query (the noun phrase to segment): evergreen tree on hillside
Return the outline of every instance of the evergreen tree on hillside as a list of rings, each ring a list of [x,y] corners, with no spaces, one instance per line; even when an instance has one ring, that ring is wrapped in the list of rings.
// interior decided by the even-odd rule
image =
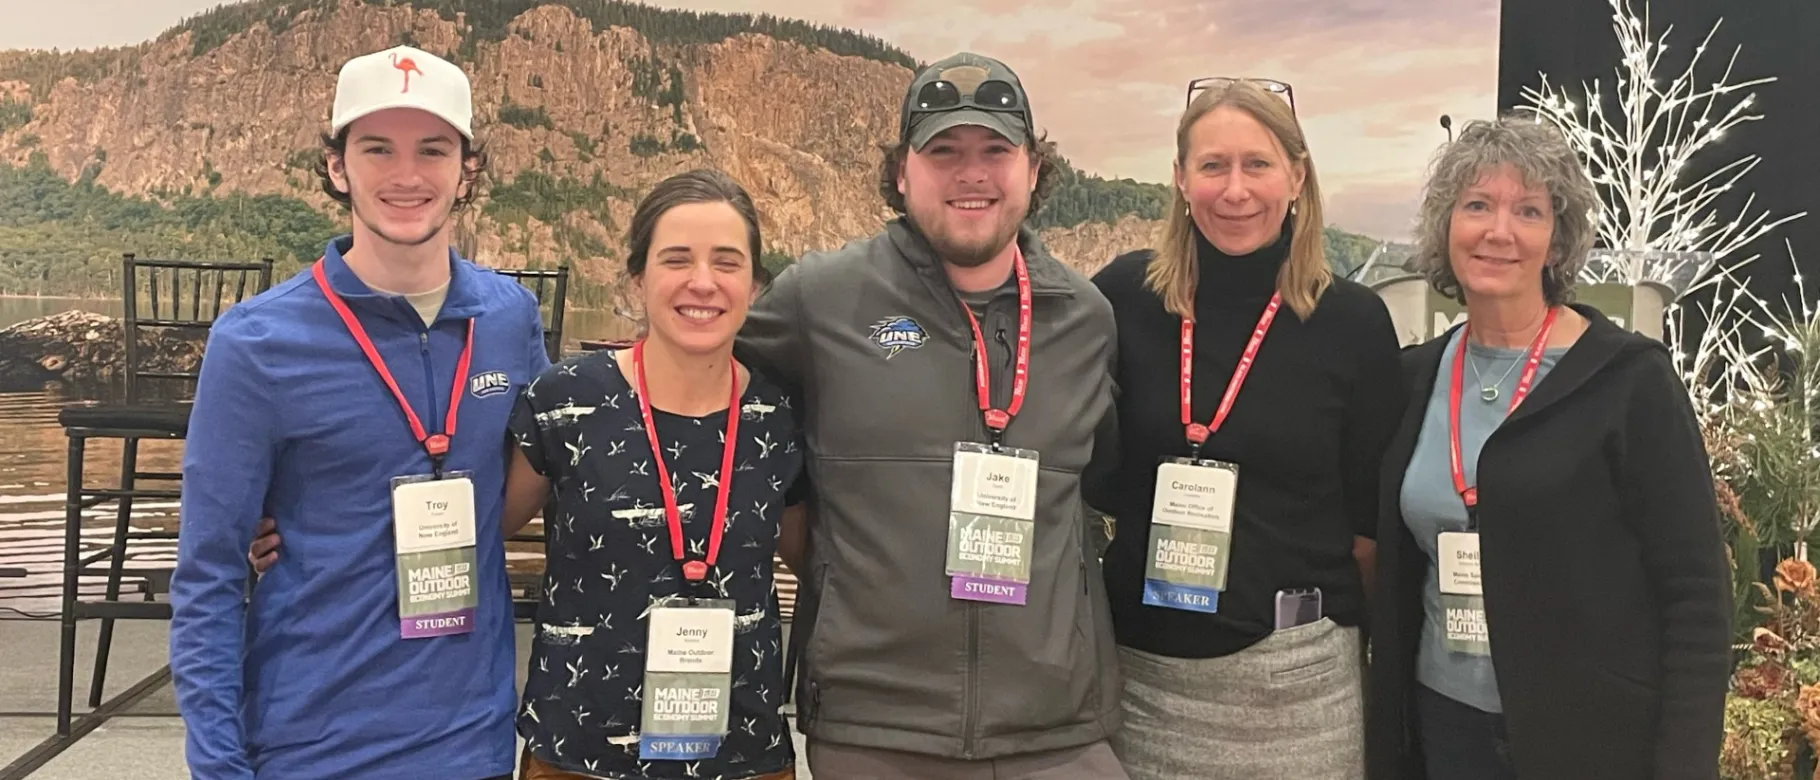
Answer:
[[[327,237],[336,233],[336,222],[300,200],[274,195],[175,196],[161,201],[112,193],[86,177],[74,183],[63,180],[38,153],[26,167],[0,166],[0,293],[90,296],[116,295],[107,272],[116,266],[123,251],[145,257],[276,259],[282,277],[318,256]]]
[[[1055,172],[1056,184],[1049,192],[1040,209],[1030,220],[1031,226],[1037,229],[1056,227],[1071,227],[1088,222],[1113,223],[1125,215],[1135,215],[1143,219],[1160,219],[1170,199],[1169,189],[1161,184],[1136,181],[1128,178],[1111,180],[1078,171],[1065,159],[1058,159]]]
[[[736,35],[755,33],[843,55],[857,56],[912,68],[919,64],[906,53],[875,37],[850,29],[836,29],[767,14],[721,13],[664,9],[625,0],[416,0],[408,5],[433,11],[447,21],[464,18],[471,32],[463,42],[470,52],[475,41],[498,41],[506,37],[509,21],[540,5],[564,5],[599,29],[615,25],[635,29],[656,43],[675,44],[714,43]],[[333,10],[339,0],[253,0],[243,3],[219,6],[188,19],[160,36],[165,40],[190,31],[194,53],[200,55],[217,47],[233,36],[262,22],[276,32],[285,30],[301,12]]]

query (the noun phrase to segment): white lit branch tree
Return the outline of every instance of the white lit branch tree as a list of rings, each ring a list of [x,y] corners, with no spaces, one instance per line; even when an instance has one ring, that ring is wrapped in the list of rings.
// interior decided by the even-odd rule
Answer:
[[[1615,72],[1615,111],[1610,110],[1598,79],[1583,85],[1584,104],[1551,84],[1544,73],[1540,89],[1526,87],[1522,93],[1538,116],[1562,129],[1586,161],[1591,177],[1605,191],[1606,203],[1598,218],[1600,247],[1625,251],[1630,263],[1600,268],[1594,281],[1668,281],[1688,271],[1668,264],[1688,262],[1689,255],[1670,255],[1656,268],[1644,261],[1656,253],[1710,253],[1710,261],[1722,262],[1746,245],[1801,214],[1772,219],[1766,211],[1751,216],[1756,195],[1749,195],[1740,215],[1728,219],[1717,214],[1716,202],[1762,161],[1756,154],[1745,155],[1696,179],[1691,174],[1693,160],[1716,145],[1733,126],[1763,118],[1747,111],[1757,100],[1751,88],[1777,80],[1772,76],[1737,82],[1731,80],[1739,49],[1734,49],[1719,79],[1709,83],[1698,72],[1719,23],[1695,49],[1684,71],[1665,80],[1655,73],[1671,48],[1666,42],[1673,26],[1654,39],[1649,36],[1647,3],[1641,20],[1631,12],[1629,0],[1608,0],[1614,12],[1613,26],[1623,57]]]
[[[1674,49],[1668,42],[1673,26],[1655,36],[1650,30],[1647,1],[1639,18],[1629,0],[1608,0],[1613,12],[1612,27],[1622,54],[1609,95],[1597,79],[1582,85],[1580,100],[1571,97],[1542,74],[1540,88],[1525,88],[1523,95],[1537,117],[1560,128],[1582,157],[1604,200],[1597,221],[1600,240],[1581,282],[1661,283],[1678,298],[1709,287],[1712,303],[1697,306],[1695,331],[1690,334],[1684,305],[1671,301],[1664,334],[1709,438],[1724,493],[1751,467],[1738,448],[1753,443],[1732,418],[1738,408],[1761,407],[1790,387],[1764,365],[1810,353],[1787,337],[1806,331],[1807,309],[1780,316],[1740,282],[1739,271],[1758,257],[1734,258],[1743,248],[1806,212],[1776,218],[1755,206],[1756,197],[1740,183],[1762,160],[1757,154],[1744,154],[1721,166],[1707,162],[1730,129],[1764,117],[1749,110],[1757,103],[1753,88],[1777,80],[1772,76],[1742,80],[1732,78],[1740,49],[1734,48],[1722,69],[1702,66],[1721,21],[1686,55],[1687,65],[1671,77],[1658,74]],[[1757,528],[1767,544],[1802,541],[1816,517],[1766,517],[1781,529]],[[1720,198],[1737,189],[1745,196],[1739,215],[1724,215]],[[1747,347],[1759,331],[1768,345]]]
[[[1747,110],[1757,101],[1751,88],[1775,81],[1773,76],[1735,82],[1731,76],[1740,50],[1735,47],[1716,81],[1702,66],[1719,22],[1693,50],[1684,69],[1670,77],[1659,76],[1673,27],[1652,38],[1646,2],[1640,19],[1631,9],[1630,0],[1608,0],[1613,11],[1612,28],[1622,51],[1609,98],[1597,79],[1582,86],[1582,99],[1576,101],[1542,74],[1540,88],[1524,88],[1523,96],[1539,119],[1559,127],[1582,157],[1605,202],[1598,215],[1599,247],[1583,273],[1583,283],[1662,283],[1677,299],[1711,286],[1712,304],[1698,307],[1699,334],[1688,355],[1686,310],[1671,300],[1664,334],[1708,432],[1716,434],[1729,389],[1743,383],[1737,375],[1766,355],[1747,352],[1742,336],[1750,315],[1767,315],[1769,310],[1738,281],[1738,271],[1757,258],[1732,259],[1740,249],[1806,212],[1775,218],[1755,208],[1755,193],[1748,194],[1738,216],[1721,215],[1718,201],[1762,161],[1750,153],[1696,176],[1730,128],[1763,117]]]
[[[1730,128],[1763,118],[1749,110],[1757,103],[1753,89],[1775,77],[1733,81],[1737,48],[1716,78],[1701,66],[1719,23],[1688,53],[1686,68],[1668,78],[1657,74],[1671,51],[1668,29],[1652,38],[1646,0],[1642,18],[1632,11],[1630,0],[1609,0],[1622,57],[1611,94],[1592,81],[1577,101],[1543,77],[1540,88],[1523,91],[1537,117],[1562,129],[1579,152],[1605,200],[1598,216],[1599,246],[1582,283],[1664,284],[1677,298],[1710,287],[1690,334],[1684,305],[1671,302],[1665,335],[1707,438],[1737,576],[1737,627],[1744,655],[1726,711],[1727,737],[1721,775],[1730,780],[1812,777],[1814,745],[1820,745],[1820,590],[1806,561],[1806,543],[1820,518],[1820,323],[1798,270],[1794,275],[1798,301],[1774,309],[1740,283],[1739,270],[1758,257],[1737,258],[1744,248],[1806,212],[1774,218],[1741,182],[1762,160],[1750,153],[1719,166],[1707,162]],[[1760,571],[1760,551],[1775,559],[1792,552],[1773,578]],[[1722,213],[1740,194],[1745,197],[1737,215]]]

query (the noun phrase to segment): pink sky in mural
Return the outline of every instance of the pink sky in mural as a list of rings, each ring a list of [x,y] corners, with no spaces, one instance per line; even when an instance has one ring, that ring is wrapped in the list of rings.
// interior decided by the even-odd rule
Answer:
[[[1327,197],[1329,221],[1341,227],[1396,241],[1406,238],[1427,159],[1446,136],[1437,119],[1446,112],[1458,123],[1496,111],[1498,0],[1007,0],[959,0],[941,4],[903,0],[668,0],[665,5],[699,10],[780,12],[826,24],[864,30],[929,61],[963,48],[997,56],[1017,70],[1031,93],[1038,121],[1077,166],[1105,176],[1167,182],[1175,129],[1190,78],[1211,75],[1265,76],[1291,82]]]
[[[1103,175],[1161,182],[1168,180],[1173,134],[1187,80],[1208,75],[1268,76],[1291,82],[1328,199],[1330,223],[1394,241],[1406,238],[1425,163],[1445,135],[1436,120],[1446,112],[1458,123],[1495,111],[1499,0],[950,0],[940,3],[899,0],[659,0],[658,5],[699,10],[771,13],[865,31],[928,61],[962,49],[995,55],[1017,70],[1031,93],[1038,122],[1080,168]],[[189,14],[212,7],[221,0],[69,0],[58,10],[35,4],[11,15],[0,48],[115,45],[146,40]],[[68,29],[71,17],[89,20],[80,31]]]

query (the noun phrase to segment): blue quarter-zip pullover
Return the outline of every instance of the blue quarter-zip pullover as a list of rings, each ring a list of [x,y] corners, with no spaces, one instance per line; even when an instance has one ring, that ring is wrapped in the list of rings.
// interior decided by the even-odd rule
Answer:
[[[396,401],[307,270],[228,311],[211,329],[184,452],[179,557],[172,581],[171,665],[193,777],[207,780],[413,778],[462,780],[510,774],[515,756],[515,643],[501,529],[508,416],[521,389],[549,365],[536,300],[525,287],[451,253],[451,279],[443,308],[429,327],[403,297],[373,293],[341,258],[353,241],[345,235],[329,243],[323,259],[328,281],[359,319],[428,433],[443,426],[468,318],[475,320],[473,353],[445,469],[471,471],[475,492],[478,605],[471,634],[407,640],[400,637],[390,484],[393,477],[429,473],[433,467]],[[281,556],[244,601],[248,546],[262,516],[274,516],[284,542]]]

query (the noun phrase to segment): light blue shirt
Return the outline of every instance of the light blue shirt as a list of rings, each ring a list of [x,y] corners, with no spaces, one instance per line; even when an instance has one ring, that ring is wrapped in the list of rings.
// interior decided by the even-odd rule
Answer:
[[[1444,645],[1444,613],[1440,605],[1437,546],[1440,532],[1466,531],[1468,523],[1465,507],[1453,484],[1450,465],[1450,427],[1449,392],[1453,365],[1463,328],[1448,342],[1428,403],[1422,427],[1405,476],[1400,501],[1404,521],[1427,558],[1423,603],[1425,615],[1417,662],[1417,681],[1441,694],[1486,712],[1502,712],[1492,658],[1448,651]],[[1495,348],[1470,344],[1462,386],[1461,439],[1463,471],[1468,485],[1477,485],[1476,465],[1483,443],[1505,418],[1527,354],[1527,348]],[[1566,347],[1545,350],[1531,392],[1566,351]],[[1479,392],[1495,382],[1499,389],[1495,401],[1485,402]]]

